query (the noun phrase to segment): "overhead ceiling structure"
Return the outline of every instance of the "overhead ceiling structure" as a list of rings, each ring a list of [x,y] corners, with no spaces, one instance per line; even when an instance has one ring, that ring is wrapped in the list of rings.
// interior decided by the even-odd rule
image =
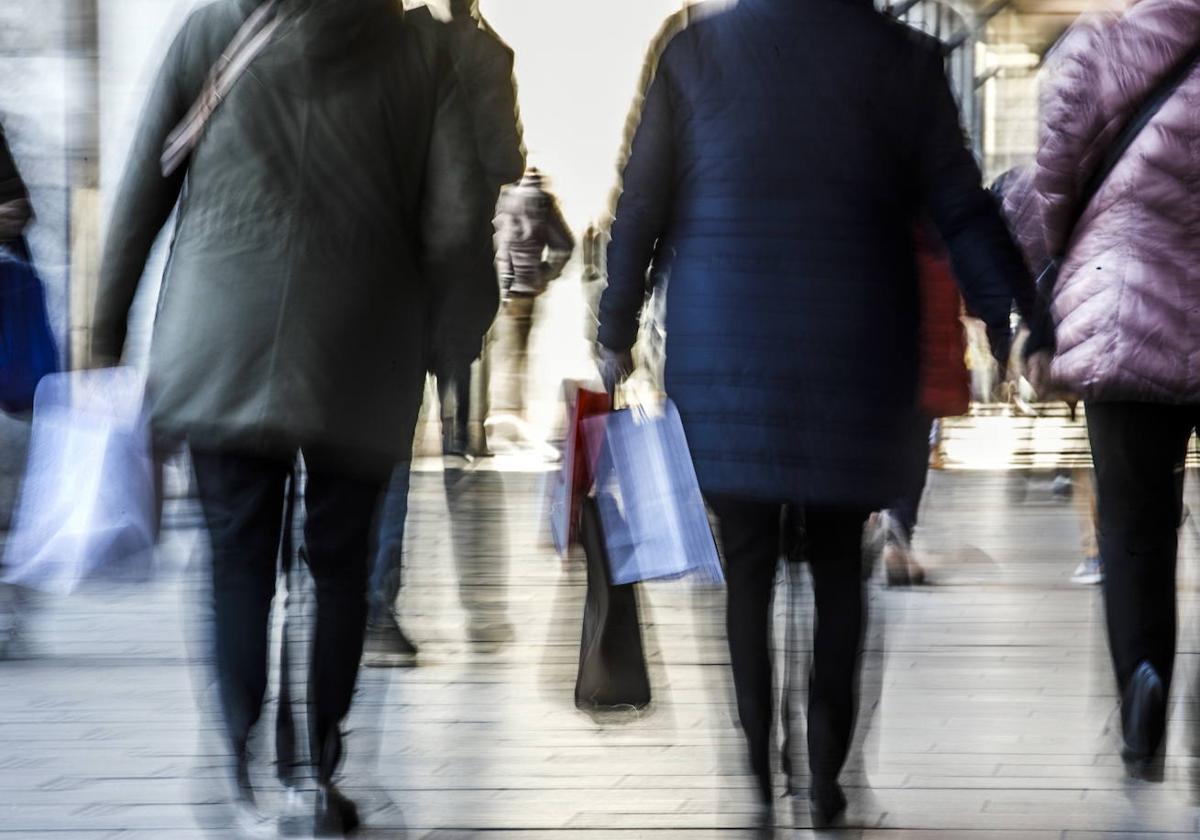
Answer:
[[[1111,0],[1012,0],[1010,8],[1020,17],[1022,30],[1027,33],[1028,45],[1033,51],[1041,53],[1054,43],[1064,30],[1082,13],[1106,6],[1115,5]]]

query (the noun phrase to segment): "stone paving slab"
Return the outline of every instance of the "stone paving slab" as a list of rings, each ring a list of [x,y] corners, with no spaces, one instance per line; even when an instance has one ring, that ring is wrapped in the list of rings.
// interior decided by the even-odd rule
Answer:
[[[571,703],[585,580],[579,558],[558,559],[547,546],[538,521],[541,473],[492,468],[471,487],[483,514],[471,522],[453,521],[442,474],[424,469],[415,475],[403,617],[421,648],[423,664],[413,671],[364,670],[349,727],[346,789],[364,805],[368,838],[754,838],[753,780],[745,772],[725,648],[722,592],[678,583],[647,585],[642,592],[646,645],[655,701],[644,714],[593,717],[576,711]],[[1040,498],[1012,503],[1006,475],[935,473],[918,546],[929,563],[933,586],[904,592],[872,585],[860,735],[845,778],[852,800],[848,830],[822,835],[851,838],[1000,840],[1086,838],[1177,838],[1198,834],[1195,686],[1200,656],[1195,535],[1183,534],[1179,691],[1174,698],[1166,782],[1134,786],[1124,780],[1111,728],[1114,703],[1098,589],[1070,586],[1079,530],[1071,506]],[[0,664],[0,838],[232,838],[223,801],[225,757],[211,709],[211,680],[205,664],[203,556],[186,500],[180,501],[161,579],[143,588],[83,592],[70,598],[40,598],[29,623],[30,656]],[[463,626],[481,599],[513,621],[517,641],[501,647],[468,643]],[[269,808],[280,803],[267,740],[257,746],[255,776]],[[809,837],[807,810],[781,800],[776,836]],[[799,669],[806,663],[812,634],[804,629],[793,651]],[[810,608],[806,588],[796,600],[805,622]]]

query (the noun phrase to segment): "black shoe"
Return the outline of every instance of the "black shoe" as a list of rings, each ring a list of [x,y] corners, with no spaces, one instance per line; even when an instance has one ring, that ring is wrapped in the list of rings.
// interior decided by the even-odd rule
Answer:
[[[1156,771],[1156,758],[1164,736],[1166,720],[1166,692],[1161,678],[1150,663],[1143,661],[1138,667],[1126,688],[1121,707],[1124,741],[1122,756],[1129,774],[1133,778],[1159,782]]]
[[[417,665],[418,650],[401,629],[393,616],[389,613],[382,619],[368,624],[363,659],[364,666],[372,667],[413,667]]]
[[[831,828],[845,812],[847,805],[847,800],[839,784],[835,781],[823,781],[814,779],[809,794],[811,819],[813,828],[819,830]]]
[[[313,834],[317,837],[343,837],[356,831],[360,824],[357,806],[340,792],[332,783],[318,785],[315,800]]]

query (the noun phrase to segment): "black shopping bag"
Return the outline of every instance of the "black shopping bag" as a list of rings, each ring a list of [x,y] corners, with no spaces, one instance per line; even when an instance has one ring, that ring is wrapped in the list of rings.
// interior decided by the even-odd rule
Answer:
[[[643,708],[649,704],[651,696],[641,632],[634,584],[614,585],[611,580],[603,533],[595,499],[587,496],[581,506],[580,540],[585,551],[587,567],[587,587],[575,697],[576,707],[586,710],[601,710],[625,708]]]

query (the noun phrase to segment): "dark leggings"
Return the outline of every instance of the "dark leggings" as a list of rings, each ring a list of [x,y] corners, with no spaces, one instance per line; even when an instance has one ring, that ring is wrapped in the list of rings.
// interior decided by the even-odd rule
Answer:
[[[1178,530],[1182,516],[1183,475],[1188,443],[1200,417],[1197,407],[1133,403],[1100,402],[1085,406],[1096,477],[1099,545],[1105,573],[1104,592],[1110,649],[1118,685],[1122,692],[1141,661],[1150,662],[1168,687],[1173,670],[1176,644],[1176,567]]]
[[[839,775],[850,745],[856,713],[856,687],[866,605],[861,576],[861,534],[867,511],[838,508],[811,507],[798,512],[803,521],[802,552],[812,572],[816,617],[808,712],[808,741],[810,768],[815,779],[832,780]],[[717,518],[726,564],[728,605],[727,628],[739,715],[757,773],[768,767],[772,722],[771,603],[780,547],[781,505],[726,497],[709,499]]]
[[[267,684],[269,620],[275,589],[286,483],[291,467],[290,460],[198,451],[192,454],[199,494],[211,540],[216,659],[221,704],[231,745],[239,754],[260,714]],[[367,613],[367,581],[372,524],[385,480],[350,478],[310,462],[305,496],[306,516],[304,539],[307,561],[316,586],[317,616],[309,677],[311,754],[317,758],[319,776],[331,777],[339,750],[338,725],[350,709],[362,647]]]
[[[927,481],[930,452],[930,441],[933,419],[920,414],[908,426],[901,461],[902,478],[904,483],[904,491],[888,511],[905,541],[910,543],[918,521],[919,509]]]

